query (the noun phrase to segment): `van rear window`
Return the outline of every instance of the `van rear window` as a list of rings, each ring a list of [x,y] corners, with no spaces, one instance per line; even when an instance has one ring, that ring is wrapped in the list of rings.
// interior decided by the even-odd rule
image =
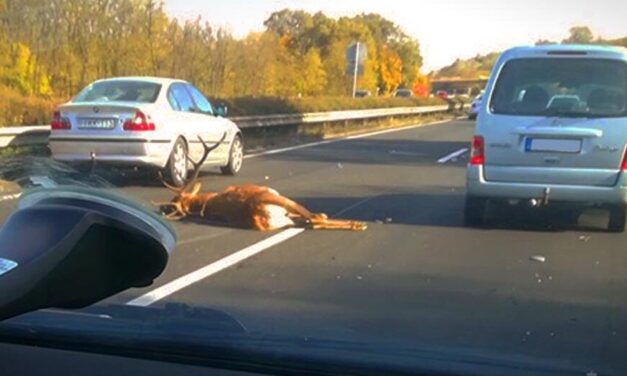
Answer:
[[[489,107],[493,113],[515,115],[539,116],[592,117],[614,117],[627,115],[627,64],[621,61],[585,58],[530,58],[511,60],[504,65],[498,77]]]

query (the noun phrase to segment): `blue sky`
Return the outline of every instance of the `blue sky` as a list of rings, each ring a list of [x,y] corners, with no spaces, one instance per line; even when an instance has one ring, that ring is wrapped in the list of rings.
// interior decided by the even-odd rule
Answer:
[[[514,45],[529,44],[540,38],[559,40],[565,37],[569,28],[575,25],[589,25],[596,34],[606,37],[618,37],[627,36],[627,4],[622,0],[601,0],[593,1],[571,0],[413,0],[249,0],[165,0],[166,11],[172,16],[182,19],[192,19],[201,16],[213,25],[227,28],[237,36],[245,36],[248,32],[262,30],[264,20],[274,11],[285,8],[302,9],[311,12],[322,11],[330,16],[354,15],[365,12],[376,12],[399,24],[406,32],[419,40],[424,61],[424,72],[449,64],[457,58],[468,58],[480,53],[501,50]]]

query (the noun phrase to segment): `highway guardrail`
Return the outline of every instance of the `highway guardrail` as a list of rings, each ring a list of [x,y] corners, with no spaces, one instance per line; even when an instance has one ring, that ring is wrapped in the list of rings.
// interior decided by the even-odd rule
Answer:
[[[355,121],[389,117],[401,117],[442,113],[452,109],[450,105],[442,105],[438,106],[404,107],[341,111],[320,112],[296,114],[229,117],[242,129],[264,128],[294,125],[305,125],[312,124]],[[30,126],[8,127],[0,128],[0,148],[8,146],[20,146],[43,145],[47,144],[50,131],[50,127],[46,125],[34,125]]]

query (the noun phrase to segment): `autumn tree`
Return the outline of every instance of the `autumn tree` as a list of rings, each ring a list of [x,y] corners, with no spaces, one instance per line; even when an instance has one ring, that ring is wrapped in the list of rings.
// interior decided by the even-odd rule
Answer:
[[[592,32],[589,27],[585,26],[576,26],[569,29],[569,37],[563,40],[562,43],[573,44],[589,44],[593,42],[594,36]]]
[[[382,89],[383,93],[390,93],[398,88],[402,81],[402,61],[398,55],[394,51],[384,45],[379,51],[379,72],[380,86]]]

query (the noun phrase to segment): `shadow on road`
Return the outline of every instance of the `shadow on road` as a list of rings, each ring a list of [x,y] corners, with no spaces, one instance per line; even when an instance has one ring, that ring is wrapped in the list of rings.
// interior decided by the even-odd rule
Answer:
[[[342,213],[339,217],[374,223],[418,226],[465,227],[463,220],[463,211],[465,196],[463,188],[448,188],[442,187],[440,192],[389,193],[367,197],[295,197],[294,199],[313,211],[326,213],[333,217],[338,217],[336,214],[346,208],[355,207]],[[607,215],[604,211],[582,211],[581,209],[557,207],[537,208],[503,206],[489,209],[488,223],[479,230],[508,230],[542,232],[575,231],[602,232],[606,231]]]
[[[396,225],[438,227],[470,228],[463,224],[464,193],[462,188],[444,188],[442,193],[425,192],[417,193],[389,193],[370,196],[348,197],[289,197],[315,213],[324,213],[333,218],[356,220],[379,225]],[[565,208],[543,208],[537,209],[504,206],[490,209],[488,223],[475,230],[482,231],[507,230],[512,231],[547,232],[575,231],[580,232],[606,232],[607,215],[604,211],[583,212],[579,209]],[[232,227],[219,218],[205,218],[190,217],[180,220],[183,222],[218,227]]]

